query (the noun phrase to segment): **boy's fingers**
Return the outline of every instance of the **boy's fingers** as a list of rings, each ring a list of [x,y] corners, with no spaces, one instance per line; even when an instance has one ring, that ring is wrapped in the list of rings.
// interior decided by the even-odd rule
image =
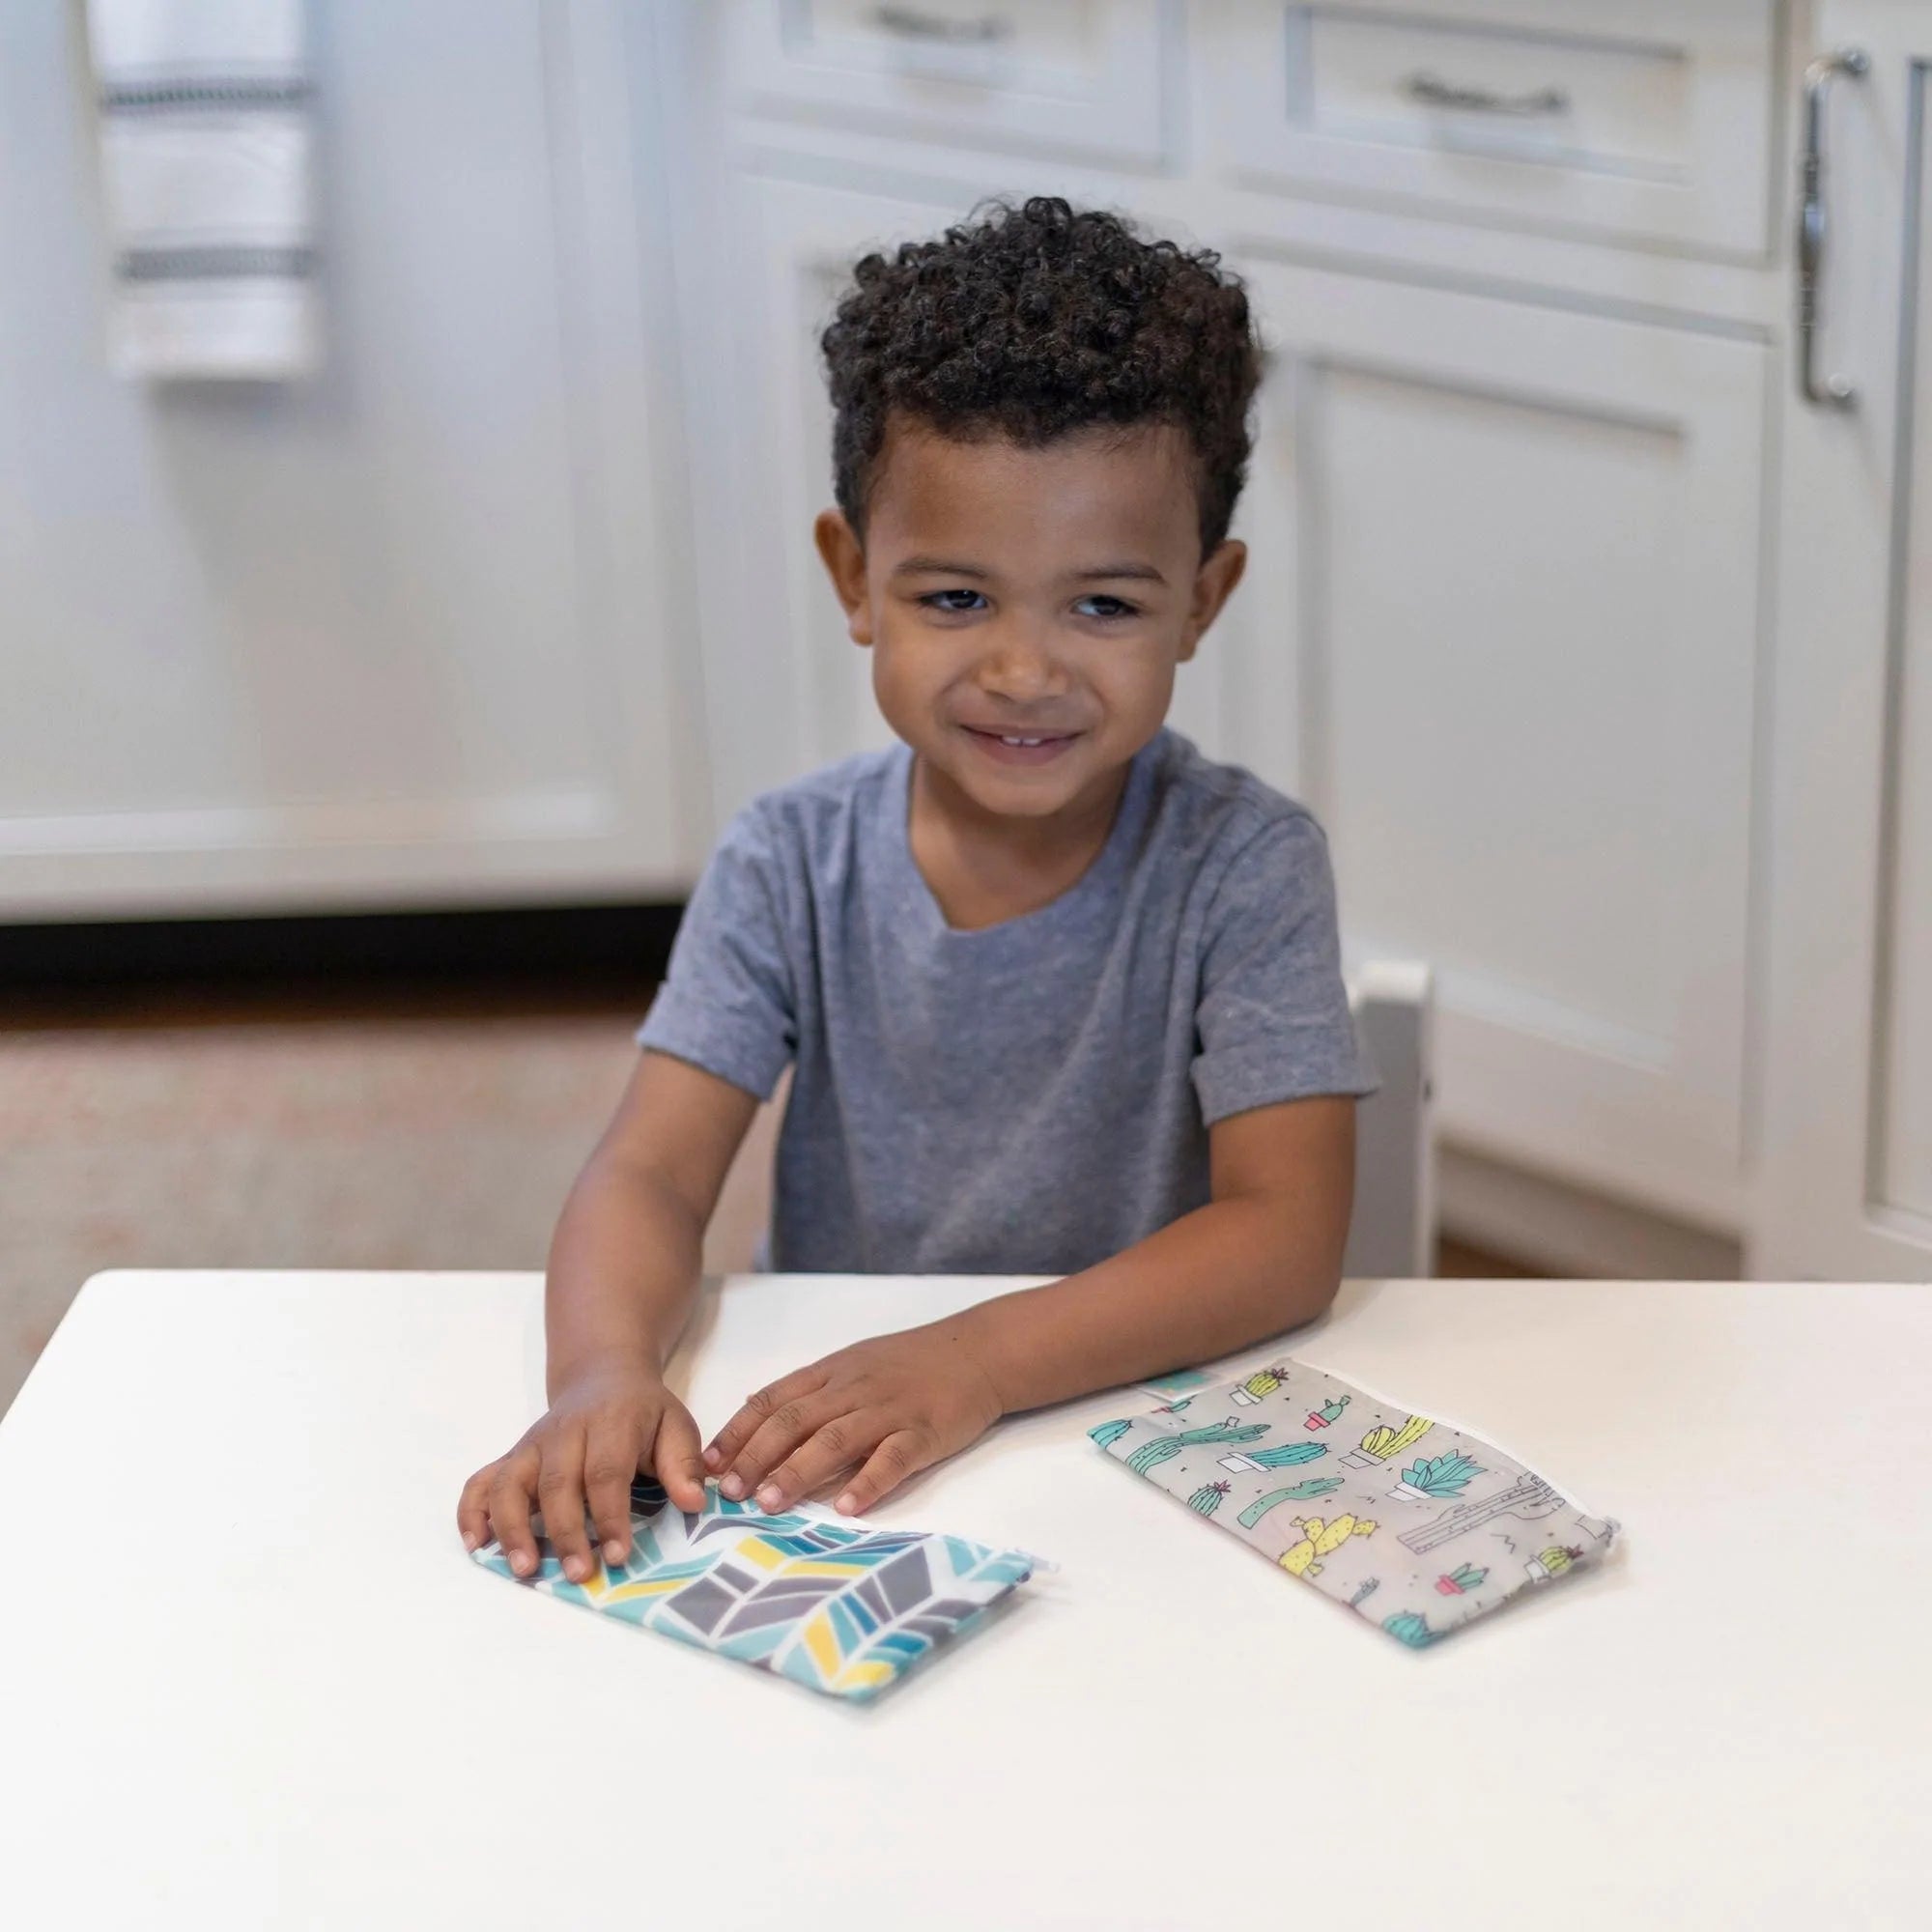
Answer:
[[[573,1429],[547,1447],[537,1486],[547,1535],[569,1581],[583,1582],[597,1570],[597,1560],[590,1551],[585,1526],[585,1510],[582,1481],[582,1437]]]
[[[757,1502],[767,1511],[775,1512],[810,1493],[838,1473],[860,1466],[893,1426],[884,1417],[860,1411],[838,1417],[818,1429],[776,1467],[756,1491]]]
[[[837,1429],[837,1418],[850,1412],[850,1401],[823,1393],[783,1402],[760,1424],[731,1461],[721,1481],[722,1492],[737,1500],[750,1495],[769,1472],[805,1440],[827,1426]]]
[[[923,1431],[900,1430],[885,1437],[854,1479],[837,1498],[834,1505],[840,1514],[860,1515],[932,1460],[930,1439]]]
[[[660,1421],[651,1455],[655,1476],[680,1509],[696,1513],[703,1509],[705,1501],[705,1471],[699,1449],[699,1435],[694,1419],[681,1403],[668,1403]]]
[[[584,1465],[584,1495],[605,1562],[621,1562],[629,1548],[631,1528],[630,1489],[640,1462],[634,1428],[606,1427],[592,1430],[587,1443]]]
[[[797,1371],[752,1394],[713,1439],[703,1456],[704,1467],[716,1474],[728,1469],[743,1445],[785,1404],[823,1388],[827,1378],[823,1370],[814,1366]]]
[[[457,1513],[457,1525],[467,1549],[473,1551],[492,1539],[486,1499],[497,1466],[493,1463],[473,1473],[466,1483],[460,1496]]]
[[[534,1450],[518,1452],[497,1463],[487,1493],[487,1505],[495,1535],[516,1574],[528,1575],[536,1569],[537,1555],[531,1527],[529,1500],[537,1466]]]

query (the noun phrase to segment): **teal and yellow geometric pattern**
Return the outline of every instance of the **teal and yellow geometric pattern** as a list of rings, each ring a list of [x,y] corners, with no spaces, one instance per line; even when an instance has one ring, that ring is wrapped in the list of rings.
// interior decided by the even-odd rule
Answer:
[[[797,1511],[767,1515],[751,1502],[733,1502],[710,1485],[701,1514],[675,1509],[659,1484],[640,1478],[631,1487],[632,1548],[622,1565],[601,1567],[584,1584],[568,1581],[548,1537],[538,1538],[539,1568],[531,1578],[518,1578],[494,1540],[472,1553],[487,1569],[558,1598],[784,1676],[821,1691],[862,1701],[873,1697],[942,1642],[967,1629],[1033,1572],[1026,1554],[935,1533],[873,1530]]]

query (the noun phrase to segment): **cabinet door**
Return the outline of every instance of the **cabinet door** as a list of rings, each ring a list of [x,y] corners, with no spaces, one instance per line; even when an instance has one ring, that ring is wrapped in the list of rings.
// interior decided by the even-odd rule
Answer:
[[[689,632],[658,477],[673,472],[668,288],[655,202],[634,193],[635,143],[652,142],[648,16],[606,0],[413,0],[406,9],[319,3],[308,14],[316,75],[326,367],[313,383],[122,384],[103,368],[104,242],[92,198],[84,45],[62,0],[0,8],[0,242],[18,265],[0,308],[0,574],[7,599],[0,667],[0,919],[677,892],[694,872],[704,827],[687,825],[678,747],[690,740],[671,645]]]
[[[1260,262],[1249,265],[1274,353],[1242,526],[1253,560],[1230,621],[1230,751],[1318,810],[1332,838],[1349,955],[1421,956],[1438,972],[1440,1126],[1472,1148],[1716,1227],[1736,1227],[1742,1210],[1762,437],[1769,368],[1762,345],[1742,338],[1384,279]]]
[[[872,695],[870,654],[853,643],[812,541],[812,520],[833,501],[832,415],[817,344],[859,258],[872,248],[888,253],[902,241],[934,237],[968,213],[969,202],[917,202],[749,175],[734,182],[730,222],[745,243],[731,283],[719,282],[715,296],[738,325],[694,345],[704,393],[716,395],[723,448],[714,448],[704,521],[723,547],[704,582],[704,618],[717,809],[721,818],[758,791],[842,756],[892,741]],[[1223,672],[1216,627],[1192,663],[1180,668],[1170,722],[1214,754],[1223,742]]]
[[[1833,0],[1819,9],[1803,57],[1850,46],[1868,57],[1866,73],[1831,82],[1821,114],[1823,245],[1816,374],[1853,386],[1848,407],[1794,394],[1785,436],[1769,971],[1764,1184],[1749,1259],[1753,1274],[1932,1280],[1932,169],[1928,163],[1932,17],[1919,0]]]

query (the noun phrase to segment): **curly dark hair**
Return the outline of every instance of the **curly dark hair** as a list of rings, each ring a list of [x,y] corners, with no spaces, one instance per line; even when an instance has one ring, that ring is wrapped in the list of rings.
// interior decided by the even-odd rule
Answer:
[[[1195,455],[1201,554],[1209,554],[1227,535],[1252,446],[1246,418],[1264,362],[1242,283],[1210,248],[1186,253],[1174,241],[1146,239],[1113,212],[1074,210],[1065,198],[1036,195],[1019,206],[992,197],[993,214],[948,228],[939,240],[903,242],[892,257],[872,251],[854,264],[853,282],[820,339],[835,413],[833,459],[836,500],[860,540],[891,415],[898,412],[940,433],[968,440],[998,434],[1033,448],[1088,426],[1169,423],[1185,430]]]

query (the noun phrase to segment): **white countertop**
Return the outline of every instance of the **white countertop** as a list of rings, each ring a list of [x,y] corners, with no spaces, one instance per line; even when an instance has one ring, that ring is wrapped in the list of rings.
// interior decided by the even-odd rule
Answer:
[[[1412,1927],[1916,1927],[1925,1923],[1932,1766],[1932,1290],[1900,1285],[1360,1281],[1288,1351],[1478,1431],[1625,1524],[1612,1560],[1417,1654],[1271,1566],[1094,1449],[1085,1427],[1153,1400],[1117,1391],[1012,1421],[879,1509],[873,1520],[1013,1543],[1058,1560],[985,1626],[868,1708],[852,1707],[505,1583],[465,1555],[453,1520],[463,1478],[509,1446],[542,1406],[541,1280],[536,1275],[118,1272],[87,1285],[0,1430],[0,1917],[26,1927],[523,1927],[554,1916],[690,1928],[1160,1928],[1208,1923]],[[980,1279],[735,1277],[706,1298],[677,1371],[707,1432],[757,1382],[858,1336],[921,1321],[1010,1285]]]

